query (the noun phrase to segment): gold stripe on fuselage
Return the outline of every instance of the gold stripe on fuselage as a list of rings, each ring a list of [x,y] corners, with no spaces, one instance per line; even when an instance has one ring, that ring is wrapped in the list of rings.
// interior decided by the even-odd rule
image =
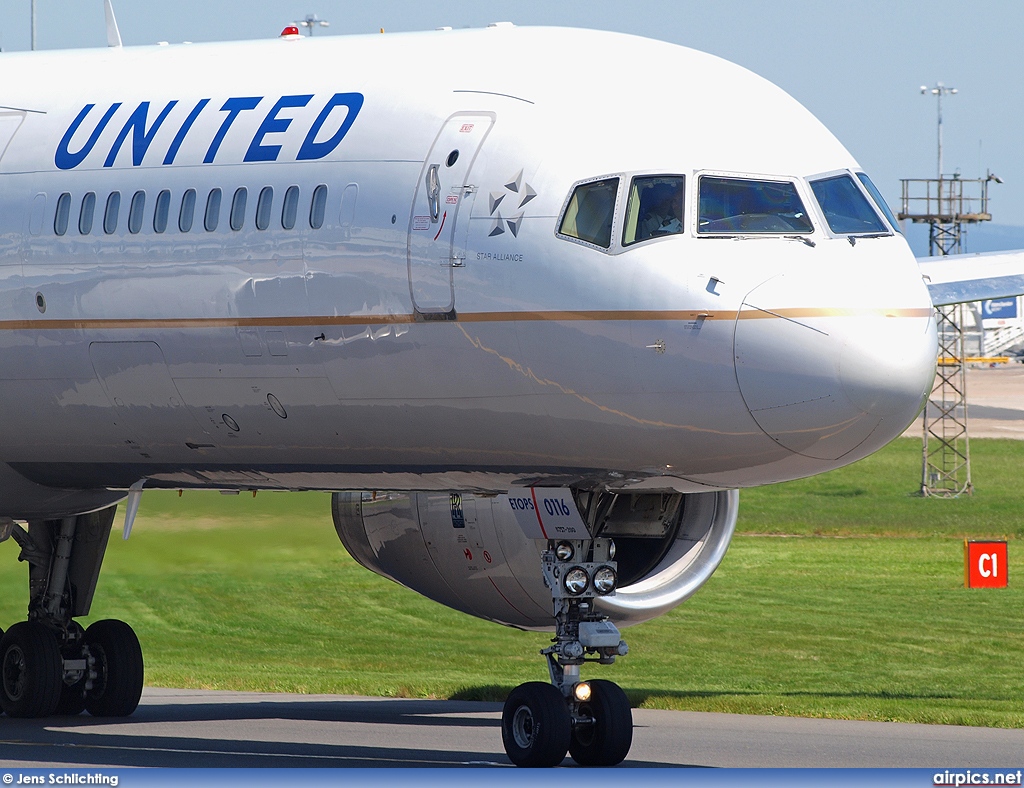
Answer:
[[[887,309],[811,308],[797,307],[769,311],[760,309],[730,310],[601,310],[523,311],[462,313],[452,319],[432,321],[428,317],[424,322],[488,323],[493,322],[546,322],[677,321],[755,319],[789,319],[825,317],[889,317],[894,318],[929,317],[933,311],[927,308]],[[420,322],[423,318],[410,314],[383,315],[258,317],[196,318],[107,318],[0,320],[0,330],[97,330],[120,329],[181,329],[271,327],[314,327],[407,324]]]

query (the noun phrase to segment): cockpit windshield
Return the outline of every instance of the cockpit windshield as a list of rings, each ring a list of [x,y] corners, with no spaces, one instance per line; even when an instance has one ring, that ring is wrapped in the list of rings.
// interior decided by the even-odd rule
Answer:
[[[885,224],[849,174],[842,175],[811,181],[810,185],[830,228],[834,233],[844,235],[867,234],[890,234],[889,228]]]
[[[573,238],[607,249],[611,242],[611,237],[619,178],[609,178],[578,185],[573,191],[559,227],[559,234]]]
[[[782,234],[811,233],[814,229],[793,183],[788,181],[774,181],[704,176],[700,176],[698,234]]]
[[[902,231],[896,219],[881,193],[873,183],[866,173],[862,172],[857,172],[857,177],[876,203],[877,207],[881,210],[889,221],[893,229],[902,234]]]
[[[682,233],[684,228],[683,221],[684,188],[685,182],[684,176],[646,176],[634,178],[630,187],[623,232],[623,246],[658,237]]]

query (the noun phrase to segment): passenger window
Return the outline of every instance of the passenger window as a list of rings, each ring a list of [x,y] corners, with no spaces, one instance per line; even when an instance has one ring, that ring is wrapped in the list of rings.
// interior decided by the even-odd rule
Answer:
[[[701,176],[699,190],[698,234],[788,234],[813,232],[813,227],[793,183],[788,181],[771,181]]]
[[[324,223],[328,190],[326,185],[321,184],[316,187],[313,193],[310,212],[310,225],[312,229],[320,229]]]
[[[186,233],[190,231],[193,225],[196,200],[197,195],[196,190],[190,188],[184,192],[179,213],[178,225],[181,232]]]
[[[153,228],[156,233],[161,233],[165,232],[168,223],[170,199],[170,192],[167,190],[163,190],[157,194],[155,205],[153,223]]]
[[[91,233],[93,223],[96,199],[95,193],[89,192],[84,195],[81,205],[79,220],[79,232],[83,235],[87,235]]]
[[[293,185],[287,189],[283,199],[282,214],[281,220],[283,229],[290,230],[294,228],[297,217],[297,211],[299,196],[299,186]]]
[[[619,178],[612,178],[578,185],[573,192],[559,228],[560,234],[574,238],[605,248],[610,246],[612,226]]]
[[[128,225],[129,233],[136,234],[141,230],[145,205],[145,192],[140,190],[133,195],[129,210]]]
[[[649,239],[683,232],[684,177],[680,176],[656,176],[654,177],[637,177],[632,180],[627,205],[625,223],[622,242],[624,246]]]
[[[237,231],[241,230],[244,224],[245,213],[247,198],[247,188],[241,187],[235,191],[232,201],[229,216],[229,224],[232,230]]]
[[[273,192],[273,187],[267,186],[262,189],[259,195],[256,210],[255,223],[258,230],[266,230],[269,226],[272,214]]]
[[[103,221],[103,229],[106,234],[111,234],[115,232],[117,228],[120,200],[120,192],[114,191],[108,195],[106,203]]]
[[[858,172],[857,177],[876,203],[877,207],[882,211],[894,230],[902,235],[902,230],[897,220],[881,193],[873,183],[866,173]]]
[[[212,232],[216,230],[219,224],[219,218],[222,192],[220,188],[215,188],[209,193],[204,216],[204,226],[207,231]]]
[[[70,193],[64,192],[58,198],[56,208],[54,223],[54,230],[57,236],[61,236],[65,235],[68,229],[71,203],[71,197]]]

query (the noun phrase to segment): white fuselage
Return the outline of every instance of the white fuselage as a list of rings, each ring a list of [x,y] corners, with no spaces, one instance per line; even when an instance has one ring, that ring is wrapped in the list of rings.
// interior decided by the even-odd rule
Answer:
[[[144,478],[148,486],[187,487],[507,491],[511,485],[536,483],[682,492],[763,484],[822,472],[863,457],[897,436],[917,413],[931,382],[936,350],[931,304],[907,244],[899,234],[853,239],[830,232],[806,180],[812,175],[859,170],[853,158],[814,118],[781,90],[736,66],[691,50],[616,34],[550,29],[493,30],[0,55],[0,402],[0,461],[37,485],[85,490],[124,489]],[[815,228],[808,236],[700,236],[695,213],[699,177],[706,174],[793,179]],[[685,176],[684,232],[624,248],[619,241],[626,190],[637,173]],[[575,183],[616,175],[620,191],[611,244],[602,250],[558,235],[558,222]],[[34,516],[75,509],[34,489],[33,495],[0,491],[0,515]],[[288,188],[299,187],[293,228],[281,226]],[[217,229],[204,228],[209,194],[221,193]],[[190,189],[196,202],[191,227],[178,222]],[[91,228],[82,214],[94,194]]]

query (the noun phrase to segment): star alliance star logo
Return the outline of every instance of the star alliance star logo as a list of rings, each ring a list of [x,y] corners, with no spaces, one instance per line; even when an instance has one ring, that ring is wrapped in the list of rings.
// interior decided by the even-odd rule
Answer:
[[[488,237],[492,237],[506,233],[506,228],[517,238],[524,214],[522,208],[538,195],[528,183],[523,183],[523,170],[520,170],[510,181],[504,184],[503,190],[496,191],[489,194],[489,214],[493,219],[493,224]],[[505,208],[518,212],[512,216],[503,216],[499,208],[504,204]],[[510,207],[518,202],[514,208]]]

